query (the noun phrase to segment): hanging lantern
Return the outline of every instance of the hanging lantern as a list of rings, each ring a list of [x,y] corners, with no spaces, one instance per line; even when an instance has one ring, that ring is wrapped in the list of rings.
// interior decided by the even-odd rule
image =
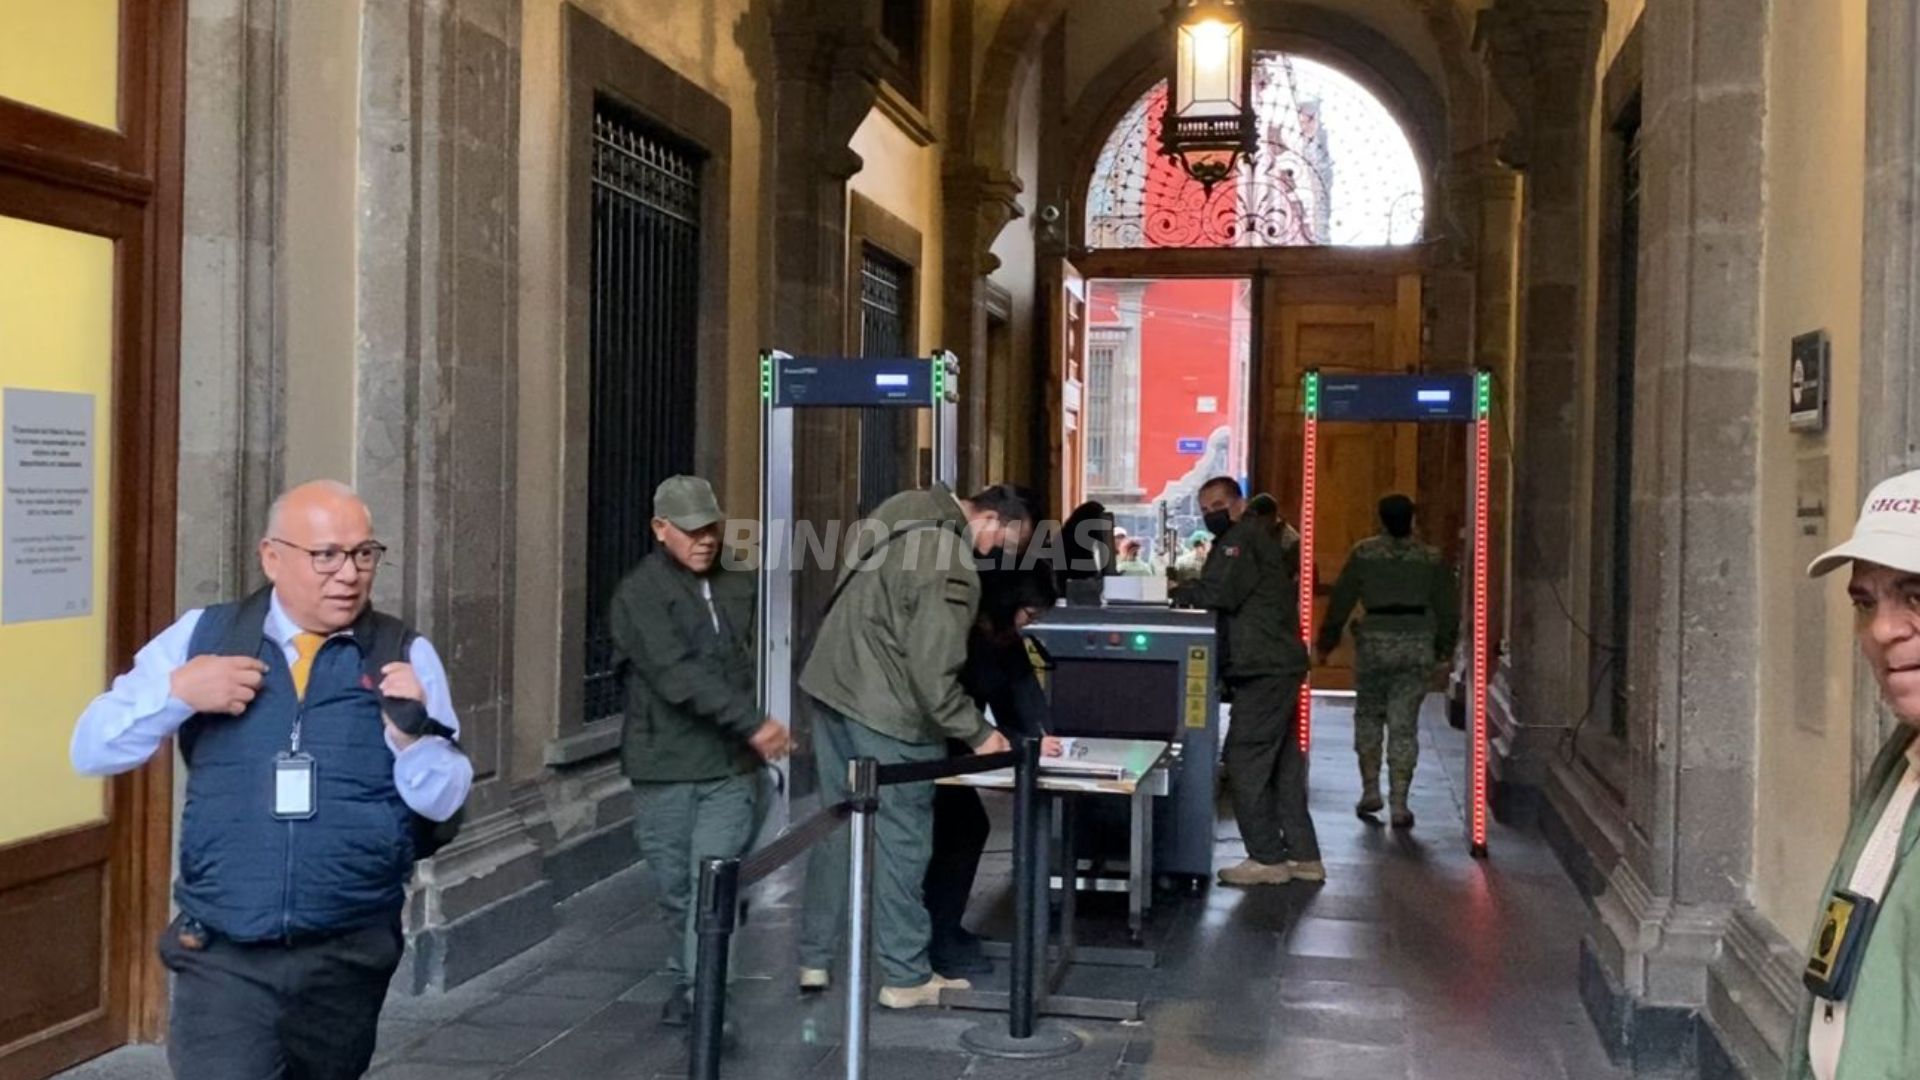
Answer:
[[[1175,39],[1174,73],[1162,125],[1162,150],[1209,193],[1216,184],[1234,173],[1241,159],[1252,156],[1255,146],[1255,129],[1251,98],[1251,64],[1242,0],[1173,0],[1166,14]]]

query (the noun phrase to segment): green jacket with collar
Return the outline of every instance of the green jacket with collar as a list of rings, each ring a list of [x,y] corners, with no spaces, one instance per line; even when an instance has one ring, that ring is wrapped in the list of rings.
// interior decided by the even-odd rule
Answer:
[[[1896,865],[1867,942],[1866,952],[1850,995],[1846,1034],[1837,1072],[1838,1080],[1907,1080],[1920,1074],[1920,872],[1910,858],[1920,833],[1920,812],[1911,812],[1903,828]],[[1914,738],[1914,730],[1903,724],[1885,744],[1869,773],[1839,857],[1822,896],[1822,916],[1826,897],[1849,881],[1868,840],[1905,771],[1905,752]],[[1795,1023],[1787,1073],[1790,1080],[1811,1080],[1813,1074],[1808,1051],[1809,1028],[1820,1001],[1805,993]],[[1820,930],[1819,919],[1806,940],[1810,945]]]
[[[891,738],[920,745],[953,738],[975,747],[991,732],[959,681],[980,599],[980,584],[964,516],[951,490],[938,484],[929,490],[903,492],[883,502],[862,526],[858,550],[839,574],[837,597],[823,619],[799,683],[807,694],[849,719]]]
[[[1300,637],[1298,580],[1300,553],[1297,540],[1291,542],[1273,528],[1273,519],[1247,513],[1214,542],[1198,581],[1181,587],[1179,598],[1183,603],[1214,610],[1220,614],[1224,640],[1221,655],[1222,676],[1230,681],[1272,676],[1299,677],[1308,670],[1308,656]]]
[[[747,741],[764,720],[757,707],[757,672],[754,635],[757,587],[753,573],[717,567],[703,579],[710,585],[713,601],[711,609],[701,590],[702,578],[679,565],[662,549],[656,549],[619,585],[610,613],[610,627],[624,676],[626,694],[621,763],[628,778],[645,782],[693,782],[719,779],[756,770],[759,760]]]

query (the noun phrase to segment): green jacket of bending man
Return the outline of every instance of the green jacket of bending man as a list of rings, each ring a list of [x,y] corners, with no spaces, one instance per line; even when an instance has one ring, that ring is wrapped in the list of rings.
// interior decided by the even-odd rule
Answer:
[[[962,507],[950,489],[937,484],[932,489],[903,492],[880,504],[855,539],[854,556],[838,575],[837,596],[822,622],[799,683],[804,692],[860,725],[905,743],[930,744],[952,738],[977,747],[993,733],[958,681],[980,598],[980,584]]]

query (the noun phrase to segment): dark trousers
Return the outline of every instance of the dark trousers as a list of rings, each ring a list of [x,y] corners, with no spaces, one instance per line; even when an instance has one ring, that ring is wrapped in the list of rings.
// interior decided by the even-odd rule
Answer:
[[[982,856],[991,831],[991,823],[977,791],[973,788],[940,786],[935,788],[933,814],[933,852],[924,877],[924,893],[934,944],[951,939],[962,923]],[[955,751],[950,743],[950,753],[966,753],[964,746]]]
[[[181,945],[178,920],[162,937],[159,953],[173,980],[168,1056],[174,1076],[196,1080],[353,1080],[366,1074],[374,1053],[379,1014],[404,946],[397,918],[392,922],[292,947],[280,944],[242,945],[214,936],[199,950]]]
[[[1298,703],[1301,679],[1297,677],[1260,677],[1234,683],[1230,726],[1224,751],[1228,787],[1239,828],[1250,857],[1264,864],[1321,859],[1316,834],[1308,811],[1306,758],[1298,744]]]

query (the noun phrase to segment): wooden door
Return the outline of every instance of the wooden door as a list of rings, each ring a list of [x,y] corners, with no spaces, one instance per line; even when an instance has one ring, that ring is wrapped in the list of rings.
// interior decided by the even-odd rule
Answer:
[[[1415,275],[1281,279],[1270,289],[1262,361],[1263,400],[1269,409],[1261,425],[1255,486],[1275,493],[1289,522],[1300,518],[1303,439],[1301,388],[1305,371],[1391,373],[1417,370],[1419,364],[1420,278]],[[1418,498],[1418,426],[1411,424],[1376,425],[1322,424],[1318,441],[1314,627],[1323,619],[1332,589],[1353,545],[1378,531],[1376,508],[1380,496],[1394,491]],[[1314,684],[1323,689],[1351,688],[1351,638],[1347,638],[1328,667],[1315,670]]]
[[[75,720],[90,698],[130,664],[141,643],[173,619],[176,433],[185,4],[124,0],[112,4],[40,5],[0,3],[0,208],[0,428],[8,441],[25,431],[53,468],[6,467],[9,492],[45,486],[72,515],[60,535],[9,533],[0,563],[0,921],[0,1080],[37,1080],[132,1039],[152,1039],[164,1034],[166,982],[152,947],[166,919],[171,840],[171,751],[164,750],[144,769],[105,781],[75,775],[66,750]],[[10,512],[0,529],[19,529]],[[9,63],[31,53],[39,64]]]
[[[1046,268],[1043,292],[1048,308],[1049,357],[1048,390],[1049,467],[1054,516],[1063,520],[1084,498],[1085,470],[1085,441],[1082,426],[1083,391],[1085,374],[1087,287],[1085,277],[1069,262],[1062,258]]]

